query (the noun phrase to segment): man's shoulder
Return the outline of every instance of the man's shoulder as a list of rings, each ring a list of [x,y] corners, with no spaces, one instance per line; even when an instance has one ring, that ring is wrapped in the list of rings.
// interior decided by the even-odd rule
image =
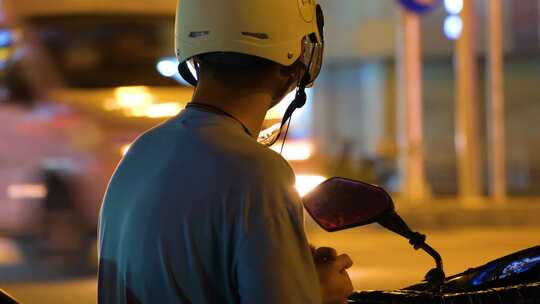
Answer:
[[[286,183],[294,183],[294,174],[292,169],[285,159],[278,153],[269,148],[254,141],[249,142],[244,144],[240,153],[227,153],[225,157],[248,179],[255,179],[259,180],[270,181],[278,179]]]
[[[294,183],[294,174],[292,169],[285,159],[278,153],[243,134],[226,130],[222,132],[206,132],[202,129],[179,133],[174,121],[169,121],[150,130],[141,135],[134,145],[136,150],[146,150],[150,153],[163,153],[167,150],[171,149],[170,153],[176,155],[175,159],[189,159],[192,165],[204,165],[198,169],[211,168],[218,176],[228,175],[232,178],[248,179],[254,181],[265,181],[280,180],[289,183]]]

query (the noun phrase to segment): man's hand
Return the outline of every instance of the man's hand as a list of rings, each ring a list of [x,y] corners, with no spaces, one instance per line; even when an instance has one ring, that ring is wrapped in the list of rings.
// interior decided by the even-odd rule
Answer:
[[[324,304],[341,304],[346,303],[348,296],[352,295],[353,289],[352,283],[346,270],[351,267],[353,263],[349,256],[345,254],[338,255],[335,249],[326,247],[322,247],[317,249],[312,248],[313,255],[319,278],[322,294]]]

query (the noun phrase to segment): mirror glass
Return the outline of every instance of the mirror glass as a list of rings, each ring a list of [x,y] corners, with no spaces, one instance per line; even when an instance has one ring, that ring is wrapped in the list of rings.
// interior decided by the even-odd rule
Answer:
[[[325,181],[303,197],[303,202],[306,209],[316,222],[324,229],[328,231],[336,231],[372,223],[376,221],[379,216],[394,209],[393,201],[387,192],[380,187],[358,181],[338,177],[334,177]]]

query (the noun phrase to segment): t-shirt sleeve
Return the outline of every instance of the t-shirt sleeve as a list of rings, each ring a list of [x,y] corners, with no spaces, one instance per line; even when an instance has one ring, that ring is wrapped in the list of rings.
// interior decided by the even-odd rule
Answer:
[[[236,256],[236,271],[239,295],[242,303],[280,303],[284,304],[289,303],[299,304],[304,303],[321,303],[321,294],[317,275],[303,226],[302,208],[298,196],[289,195],[285,192],[272,198],[278,200],[270,216],[253,225],[242,241]]]

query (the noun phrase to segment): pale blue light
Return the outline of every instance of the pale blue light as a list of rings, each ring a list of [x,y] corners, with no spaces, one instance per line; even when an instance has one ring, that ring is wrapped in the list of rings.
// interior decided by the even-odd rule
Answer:
[[[190,86],[190,84],[185,81],[180,75],[178,71],[178,62],[177,58],[173,56],[165,57],[159,59],[156,65],[156,69],[161,75],[165,77],[172,78],[176,81],[184,86]]]
[[[11,31],[7,30],[0,30],[0,47],[5,47],[11,45],[13,41],[13,34]]]
[[[462,32],[463,28],[463,24],[462,19],[458,16],[452,15],[445,18],[444,23],[444,33],[446,37],[452,40],[455,40],[459,38]]]
[[[464,2],[463,4],[463,0],[444,0],[444,4],[446,11],[450,14],[456,15],[460,14],[463,8]]]
[[[178,65],[178,63],[172,60],[167,58],[168,59],[163,59],[158,62],[156,66],[157,69],[160,74],[165,77],[173,77],[178,73],[177,69]]]

